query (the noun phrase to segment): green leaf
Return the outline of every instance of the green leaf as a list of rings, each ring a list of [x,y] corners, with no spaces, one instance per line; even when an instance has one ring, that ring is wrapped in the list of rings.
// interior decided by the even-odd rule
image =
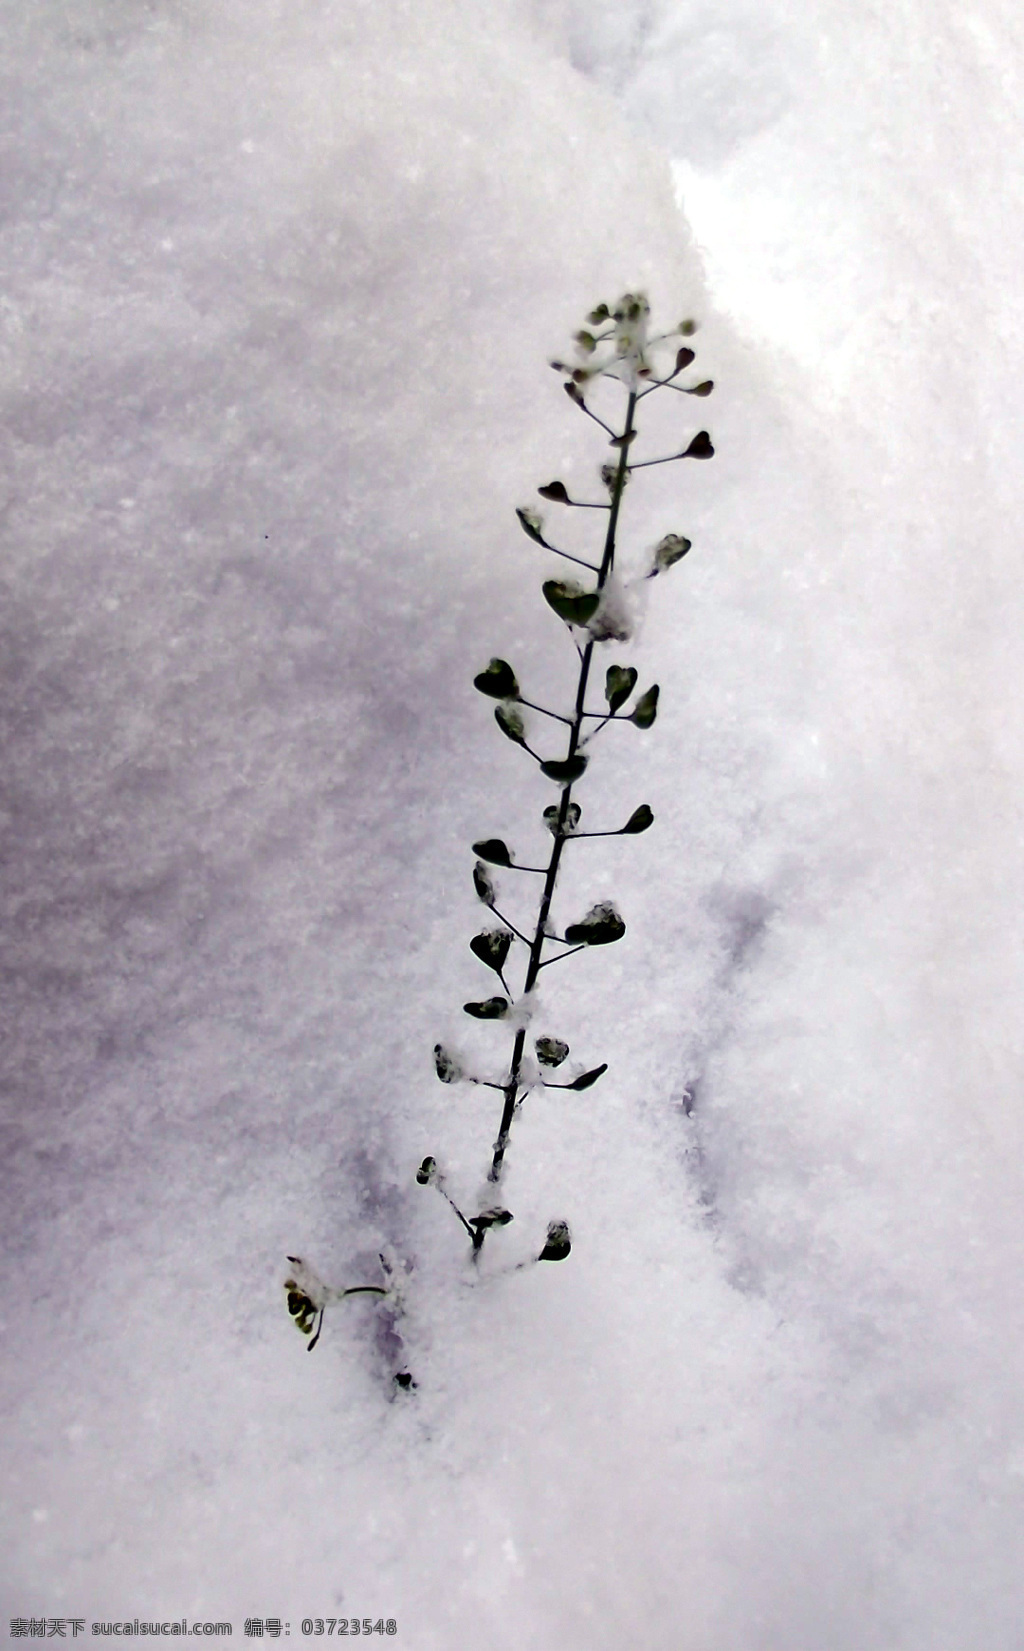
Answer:
[[[482,1212],[471,1220],[470,1224],[479,1230],[486,1230],[493,1227],[502,1227],[508,1224],[514,1219],[511,1212],[501,1207],[492,1207]]]
[[[700,431],[694,437],[682,456],[698,459],[708,459],[714,455],[714,450],[707,431]]]
[[[567,490],[562,482],[557,480],[538,488],[539,495],[549,501],[567,504],[571,503]]]
[[[513,865],[510,853],[504,841],[500,839],[488,839],[477,842],[472,845],[472,850],[480,859],[501,867],[509,868]]]
[[[498,974],[502,971],[514,938],[512,932],[506,929],[481,932],[470,941],[470,949],[479,960]]]
[[[492,658],[486,670],[478,674],[474,679],[474,687],[484,694],[497,699],[516,699],[519,695],[519,685],[511,667],[504,659]]]
[[[610,312],[607,304],[602,303],[597,306],[587,316],[588,322],[592,325],[599,325],[610,318]]]
[[[525,745],[525,724],[521,713],[511,704],[504,702],[496,706],[494,715],[499,727],[508,738],[519,745]]]
[[[714,381],[707,380],[685,390],[685,393],[700,397],[706,397],[710,395],[714,388]]]
[[[568,1224],[563,1221],[552,1221],[548,1227],[546,1242],[537,1260],[544,1261],[559,1261],[565,1259],[571,1251],[571,1238]]]
[[[657,707],[660,690],[658,685],[654,685],[640,697],[630,719],[638,728],[646,729],[653,725],[657,714]]]
[[[545,542],[542,533],[543,520],[535,511],[527,507],[516,508],[516,514],[523,530],[532,540],[544,546]]]
[[[545,598],[556,614],[567,623],[583,627],[596,611],[600,601],[600,592],[586,592],[576,581],[563,581],[549,580],[544,582],[542,589]]]
[[[592,1086],[607,1070],[607,1062],[583,1074],[565,1087],[574,1091],[582,1091]]]
[[[510,1007],[509,1001],[501,996],[496,996],[480,1002],[470,1002],[463,1005],[464,1012],[478,1019],[500,1019],[506,1016]]]
[[[566,927],[565,938],[571,944],[599,945],[612,943],[623,937],[626,926],[611,902],[600,902],[591,908],[579,923]]]
[[[653,725],[656,718],[660,689],[656,683],[640,697],[630,718],[638,728],[646,729]]]
[[[570,802],[567,809],[564,830],[564,835],[570,835],[576,831],[581,815],[581,808],[576,802]],[[558,824],[560,805],[550,805],[543,810],[543,817],[550,831],[555,836],[559,835]]]
[[[691,541],[682,535],[668,534],[654,548],[651,570],[647,577],[653,577],[674,565],[684,557],[691,547]]]
[[[460,1081],[464,1075],[461,1067],[457,1060],[439,1043],[434,1046],[435,1069],[438,1077],[443,1083],[450,1084]]]
[[[690,348],[683,346],[678,350],[674,369],[676,373],[680,372],[690,365],[695,358],[695,352]]]
[[[570,759],[541,762],[540,768],[544,775],[563,786],[571,785],[585,772],[589,759],[581,753]]]
[[[495,886],[485,864],[478,860],[473,867],[473,878],[475,890],[481,901],[488,906],[493,906],[496,898],[496,891]]]
[[[682,336],[687,337],[692,336],[698,329],[698,324],[691,319],[686,319],[679,324],[677,330]]]
[[[619,834],[639,834],[645,831],[650,827],[654,820],[653,813],[648,804],[643,804],[636,809],[622,828]]]
[[[535,1043],[535,1048],[538,1060],[541,1064],[550,1068],[556,1068],[566,1059],[569,1053],[569,1045],[563,1041],[552,1037],[545,1036],[537,1039]]]
[[[584,329],[574,335],[574,342],[579,348],[582,353],[589,355],[593,353],[596,348],[596,341],[592,334]]]
[[[635,668],[611,665],[606,673],[605,696],[612,714],[618,710],[630,696],[636,684],[638,674]]]
[[[421,1185],[429,1185],[436,1177],[436,1159],[432,1156],[426,1156],[422,1162],[416,1174],[416,1182]]]

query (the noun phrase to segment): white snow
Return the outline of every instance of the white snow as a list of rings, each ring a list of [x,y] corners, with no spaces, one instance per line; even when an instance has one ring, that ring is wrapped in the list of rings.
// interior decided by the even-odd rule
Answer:
[[[9,9],[3,31],[0,531],[4,1009],[4,1613],[9,1617],[243,1619],[394,1616],[401,1646],[680,1651],[1009,1651],[1020,1639],[1024,1474],[1021,1061],[1020,377],[1023,23],[1007,3],[753,6],[742,0],[495,0],[486,8],[379,0],[50,1]],[[532,1090],[516,1123],[499,1201],[516,1215],[469,1265],[465,1232],[415,1167],[431,1152],[469,1214],[496,1203],[485,1178],[501,1097],[434,1078],[435,1042],[501,1071],[509,1025],[468,1022],[460,1007],[493,985],[467,944],[486,916],[472,890],[470,842],[496,833],[529,865],[551,844],[541,813],[558,792],[496,728],[472,675],[504,657],[532,700],[560,706],[575,683],[575,652],[539,592],[555,561],[522,534],[513,509],[554,478],[594,499],[609,450],[548,369],[595,303],[646,290],[656,330],[690,315],[710,401],[649,402],[651,441],[711,430],[715,460],[639,472],[624,495],[624,567],[670,531],[694,540],[688,557],[647,586],[641,635],[600,649],[662,687],[655,727],[604,729],[579,792],[582,831],[616,827],[647,800],[652,831],[568,845],[554,923],[614,900],[627,937],[544,972],[531,1025],[608,1074],[586,1093]],[[340,1289],[381,1282],[380,1253],[401,1273],[402,1317],[362,1296],[331,1307],[312,1357],[284,1310],[288,1253]],[[503,911],[529,923],[538,879],[502,872]],[[570,1222],[572,1257],[532,1266],[551,1219]],[[582,550],[595,530],[552,504],[544,522]],[[400,1361],[419,1387],[393,1394]]]

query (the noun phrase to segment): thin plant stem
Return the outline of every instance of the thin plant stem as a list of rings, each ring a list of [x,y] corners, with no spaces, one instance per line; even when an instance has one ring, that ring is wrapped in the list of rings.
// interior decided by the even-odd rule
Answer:
[[[556,827],[525,978],[524,996],[533,990],[540,972],[549,914],[558,876],[572,791],[571,783],[562,790]],[[634,428],[633,420],[639,392],[633,389],[629,394],[623,431],[616,439],[621,442],[597,587],[602,592],[613,569],[619,513],[628,470],[627,455]],[[499,1182],[516,1106],[526,1042],[526,1027],[517,1029],[500,1124],[488,1177],[494,1183]],[[573,720],[570,729],[566,760],[571,761],[579,749],[587,688],[595,643],[591,636],[584,649],[577,648],[581,660]],[[606,430],[603,421],[591,414]]]

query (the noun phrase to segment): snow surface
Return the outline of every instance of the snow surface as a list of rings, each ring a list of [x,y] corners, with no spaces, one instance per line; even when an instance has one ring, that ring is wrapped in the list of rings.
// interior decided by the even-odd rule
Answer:
[[[257,1617],[395,1616],[404,1646],[680,1651],[1006,1651],[1020,1644],[1024,1426],[1021,1270],[1022,1149],[1019,482],[1023,23],[1003,4],[595,0],[375,1],[46,0],[6,9],[2,39],[3,357],[4,1418],[3,1615]],[[468,842],[500,833],[528,859],[553,790],[496,731],[470,678],[497,653],[541,696],[567,693],[574,660],[537,590],[551,560],[521,535],[512,510],[554,475],[583,490],[608,452],[545,367],[592,303],[639,283],[668,324],[692,313],[713,401],[665,409],[689,434],[707,415],[717,458],[636,478],[625,503],[627,553],[672,530],[694,539],[688,560],[655,582],[631,661],[663,690],[654,730],[611,729],[579,793],[587,824],[615,823],[646,799],[658,818],[647,837],[580,845],[560,896],[566,920],[614,897],[628,937],[544,981],[545,1028],[611,1070],[595,1089],[523,1109],[502,1192],[517,1219],[490,1240],[474,1287],[457,1222],[413,1170],[432,1151],[471,1202],[498,1122],[494,1095],[435,1082],[433,1042],[494,1051],[501,1031],[467,1026],[459,1004],[490,989],[467,946],[478,920]],[[393,1397],[389,1343],[370,1298],[336,1303],[312,1358],[287,1321],[281,1289],[287,1251],[339,1286],[378,1281],[382,1246],[413,1265],[401,1330],[417,1393]],[[556,1215],[574,1228],[569,1262],[514,1273]]]

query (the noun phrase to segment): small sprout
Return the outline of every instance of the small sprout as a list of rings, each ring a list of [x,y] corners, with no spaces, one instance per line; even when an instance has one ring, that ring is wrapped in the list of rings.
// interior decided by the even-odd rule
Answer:
[[[597,945],[609,944],[621,939],[625,932],[625,924],[611,902],[600,902],[591,908],[579,923],[567,927],[565,934],[566,941],[572,944]]]
[[[674,369],[675,373],[682,371],[692,363],[695,358],[695,352],[690,348],[683,346],[678,350]]]
[[[434,1057],[436,1074],[440,1081],[446,1084],[453,1084],[462,1080],[464,1073],[460,1064],[450,1052],[446,1050],[442,1044],[438,1043],[434,1047]]]
[[[691,319],[685,319],[679,325],[677,330],[681,336],[688,337],[696,333],[698,329],[698,324]]]
[[[571,1249],[571,1238],[568,1224],[564,1221],[558,1220],[549,1222],[545,1244],[537,1259],[541,1261],[560,1261],[569,1256]]]
[[[511,703],[503,702],[495,706],[495,719],[502,732],[514,743],[525,746],[525,724],[521,713]]]
[[[480,859],[504,868],[511,868],[513,864],[509,850],[503,840],[495,838],[483,840],[472,844],[472,850]]]
[[[516,508],[516,514],[523,530],[531,539],[540,544],[544,544],[542,533],[543,521],[539,514],[528,507]]]
[[[658,698],[660,690],[658,685],[654,685],[645,692],[638,701],[630,719],[639,729],[646,729],[653,725],[656,718]]]
[[[597,341],[591,333],[584,329],[574,335],[574,342],[581,353],[585,355],[590,355],[594,353]]]
[[[547,777],[564,787],[573,784],[586,770],[588,759],[584,754],[578,753],[570,759],[546,761],[540,764],[541,772]]]
[[[684,557],[691,547],[691,541],[683,535],[667,534],[654,548],[652,565],[648,577],[654,577],[674,565]]]
[[[500,929],[480,933],[471,940],[470,947],[475,956],[487,966],[500,974],[507,958],[514,936],[510,930]]]
[[[694,396],[705,398],[711,394],[714,388],[714,380],[701,381],[702,382],[695,386],[686,389],[684,392]]]
[[[466,1013],[478,1019],[502,1019],[508,1014],[510,1005],[507,999],[501,996],[495,996],[483,1001],[464,1003],[463,1008]]]
[[[478,674],[474,679],[474,687],[490,697],[503,700],[519,698],[519,685],[511,667],[504,659],[492,658],[486,670]]]
[[[569,1055],[569,1045],[562,1040],[547,1036],[536,1039],[535,1048],[538,1061],[543,1065],[550,1068],[557,1068]]]
[[[708,459],[714,455],[714,450],[707,431],[700,431],[693,438],[688,447],[681,456],[699,459]]]
[[[654,816],[649,806],[645,803],[636,809],[622,828],[620,834],[639,834],[645,831],[653,824]]]
[[[514,1218],[511,1212],[501,1207],[492,1207],[482,1212],[476,1217],[471,1219],[470,1224],[479,1231],[508,1225]]]
[[[603,1063],[599,1067],[589,1070],[564,1087],[577,1092],[582,1091],[592,1086],[607,1070],[607,1063]]]
[[[435,1157],[427,1155],[423,1160],[415,1175],[417,1183],[424,1186],[432,1184],[437,1179],[437,1166]]]
[[[605,696],[612,715],[624,704],[631,694],[636,684],[638,673],[633,667],[624,667],[613,665],[606,671]]]
[[[600,592],[586,592],[576,581],[549,580],[544,582],[542,589],[546,600],[555,613],[567,623],[583,628],[592,617],[600,604]]]
[[[415,1390],[418,1385],[409,1371],[399,1371],[394,1376],[394,1382],[397,1387],[404,1391]]]
[[[473,874],[474,887],[479,899],[486,905],[493,906],[497,896],[495,885],[484,863],[478,860],[474,865]]]
[[[587,316],[587,321],[592,325],[598,325],[610,319],[610,312],[607,304],[601,303],[592,311]]]
[[[538,488],[539,495],[547,500],[564,504],[569,504],[570,500],[567,490],[562,482],[557,480]]]
[[[574,834],[581,818],[581,806],[574,802],[570,802],[567,809],[565,822],[561,834],[567,836]],[[560,835],[558,823],[560,811],[559,805],[550,805],[543,810],[543,817],[551,833],[556,836]]]

